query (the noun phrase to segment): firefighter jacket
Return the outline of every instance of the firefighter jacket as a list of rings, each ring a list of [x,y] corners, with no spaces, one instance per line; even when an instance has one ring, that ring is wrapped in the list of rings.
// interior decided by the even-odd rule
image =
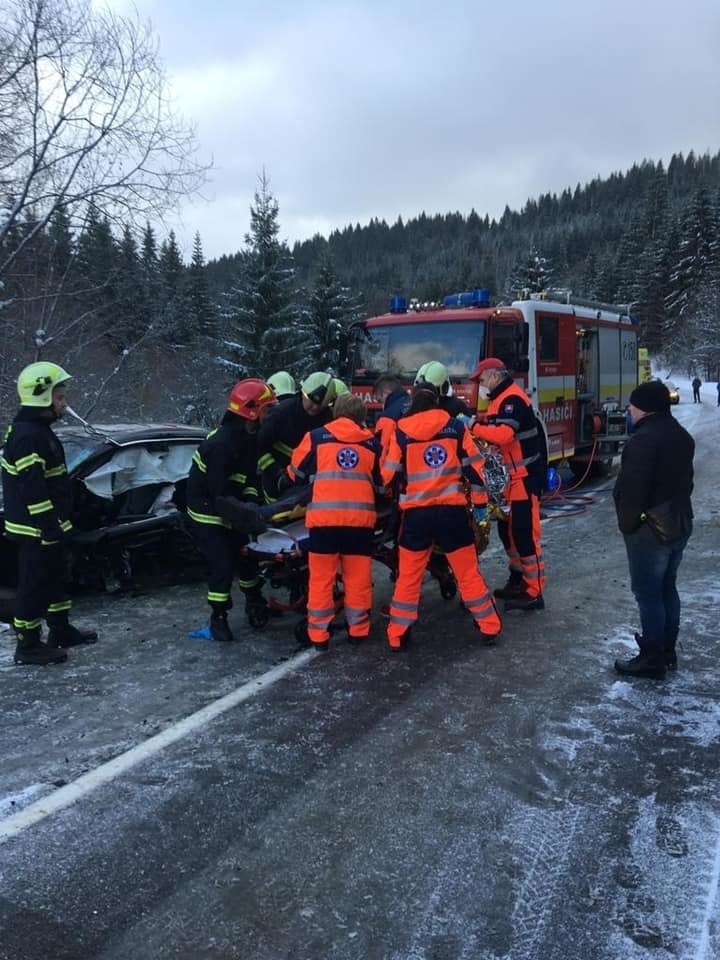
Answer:
[[[635,425],[633,433],[623,448],[620,469],[613,492],[619,528],[625,535],[635,532],[644,521],[646,512],[664,504],[676,518],[690,521],[693,516],[692,506],[694,439],[670,413],[655,412],[642,417]]]
[[[61,442],[51,428],[51,420],[45,415],[45,411],[37,408],[21,408],[6,434],[1,462],[6,534],[13,539],[33,539],[45,543],[57,542],[71,530],[72,490],[67,471],[64,451]]]
[[[219,427],[210,432],[193,456],[187,484],[187,513],[195,522],[228,528],[230,524],[220,517],[215,501],[218,496],[233,496],[240,500],[259,503],[256,434],[247,433],[244,419],[227,411]]]
[[[323,425],[332,420],[332,410],[324,409],[315,415],[308,414],[303,407],[302,395],[298,394],[270,408],[258,431],[257,449],[258,453],[258,470],[263,494],[266,502],[273,502],[279,498],[278,482],[289,463],[293,452],[307,432]]]
[[[487,423],[476,422],[471,429],[474,438],[497,446],[500,450],[510,477],[509,499],[519,499],[518,488],[527,486],[527,492],[540,494],[542,489],[544,465],[542,461],[538,426],[533,408],[525,393],[511,378],[507,377],[491,391],[486,417]],[[522,480],[526,480],[526,484],[518,484]],[[523,490],[522,498],[526,497]]]
[[[483,457],[474,443],[466,426],[439,408],[408,415],[399,422],[381,463],[382,480],[388,487],[396,475],[400,476],[399,506],[402,510],[437,505],[468,505],[463,478],[469,482],[470,499],[474,507],[488,504],[482,469]]]
[[[375,494],[382,488],[379,466],[379,443],[370,430],[345,417],[340,417],[323,427],[317,428],[307,433],[293,453],[287,472],[293,480],[310,482],[312,486],[312,498],[307,508],[306,527],[340,526],[374,528],[376,520]]]
[[[473,412],[462,399],[453,395],[445,395],[440,397],[439,402],[440,409],[444,410],[452,417],[460,417],[464,416],[471,417]]]

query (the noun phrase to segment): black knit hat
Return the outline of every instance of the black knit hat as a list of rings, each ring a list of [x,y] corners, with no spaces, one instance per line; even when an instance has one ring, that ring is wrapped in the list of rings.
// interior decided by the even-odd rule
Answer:
[[[652,380],[641,384],[630,393],[629,403],[646,413],[657,412],[670,412],[670,396],[668,388],[660,380]]]

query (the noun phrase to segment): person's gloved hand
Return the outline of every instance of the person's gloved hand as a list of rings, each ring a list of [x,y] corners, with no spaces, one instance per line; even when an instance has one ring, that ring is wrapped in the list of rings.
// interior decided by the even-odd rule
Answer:
[[[46,543],[61,543],[66,542],[71,538],[72,532],[71,530],[67,531],[63,530],[59,523],[55,521],[55,523],[46,528],[42,529],[41,534],[42,541]]]
[[[486,505],[480,506],[474,505],[472,513],[473,513],[473,519],[475,523],[480,524],[484,523],[487,519],[488,513]]]

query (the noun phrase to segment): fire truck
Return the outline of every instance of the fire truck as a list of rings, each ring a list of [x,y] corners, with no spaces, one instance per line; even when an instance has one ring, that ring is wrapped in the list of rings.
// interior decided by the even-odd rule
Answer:
[[[543,430],[548,463],[566,461],[577,474],[591,467],[609,464],[627,438],[626,406],[638,380],[637,328],[632,318],[620,308],[565,299],[551,292],[529,296],[506,305],[492,306],[486,289],[446,296],[441,303],[421,303],[394,296],[388,313],[361,321],[354,327],[351,388],[375,412],[379,406],[373,402],[373,383],[381,373],[391,372],[410,388],[419,367],[428,360],[439,360],[448,367],[453,393],[474,410],[478,408],[477,385],[469,379],[479,360],[492,355],[501,359],[530,399]]]

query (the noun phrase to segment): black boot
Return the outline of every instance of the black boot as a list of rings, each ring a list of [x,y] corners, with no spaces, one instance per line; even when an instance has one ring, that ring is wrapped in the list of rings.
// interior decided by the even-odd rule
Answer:
[[[677,633],[673,636],[666,636],[664,642],[664,653],[666,668],[670,671],[676,671],[678,666],[678,661],[676,649],[677,639]]]
[[[90,645],[96,643],[98,639],[97,632],[91,629],[87,630],[81,629],[70,624],[66,613],[48,615],[49,632],[48,637],[48,646],[55,648],[66,648],[86,644]]]
[[[507,581],[503,587],[495,589],[493,592],[496,598],[506,600],[524,592],[524,583],[522,573],[511,569],[509,572],[509,576]]]
[[[678,663],[676,649],[676,645],[677,635],[673,636],[666,636],[664,641],[663,650],[666,669],[670,671],[676,671]],[[635,632],[634,637],[639,648],[643,650],[643,638],[639,633]]]
[[[53,663],[61,663],[67,660],[67,654],[59,651],[43,643],[40,638],[40,627],[31,630],[21,629],[16,630],[17,644],[14,656],[14,664],[25,665],[45,665]]]
[[[219,613],[212,613],[209,624],[211,635],[214,640],[222,642],[233,642],[235,638],[229,626],[227,616],[227,611]]]
[[[651,646],[642,644],[638,655],[625,661],[616,660],[614,665],[616,671],[622,675],[643,678],[664,679],[666,672],[664,649],[659,646]],[[640,644],[641,639],[636,633],[636,640]]]
[[[536,611],[545,609],[544,599],[541,594],[535,597],[531,596],[523,590],[521,592],[517,592],[510,595],[504,600],[504,612],[509,612],[519,610],[527,612]]]

